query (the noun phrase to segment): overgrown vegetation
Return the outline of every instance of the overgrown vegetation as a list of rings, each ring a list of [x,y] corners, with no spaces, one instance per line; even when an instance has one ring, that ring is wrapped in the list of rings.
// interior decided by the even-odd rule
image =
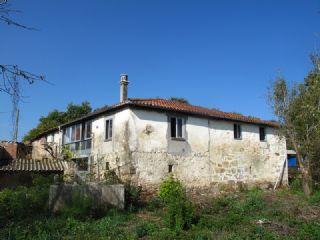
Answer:
[[[269,96],[270,102],[278,121],[280,125],[279,132],[280,135],[286,137],[288,145],[295,150],[298,163],[302,178],[302,186],[306,195],[311,195],[314,187],[314,183],[320,181],[320,163],[319,158],[320,154],[320,150],[319,146],[320,142],[320,103],[319,99],[320,93],[320,60],[319,55],[314,54],[312,57],[314,67],[310,73],[305,78],[304,82],[297,84],[289,85],[286,80],[282,77],[277,78],[274,82],[269,92]]]
[[[141,205],[141,201],[140,196],[141,192],[141,188],[134,185],[129,182],[126,182],[125,185],[125,206],[126,210],[130,212],[134,212],[138,210]]]
[[[5,189],[0,192],[0,227],[9,224],[18,220],[24,219],[30,216],[46,215],[48,213],[47,211],[48,189],[53,180],[53,176],[42,177],[44,176],[36,176],[35,174],[33,181],[33,186],[29,187],[20,186],[15,189]]]
[[[185,191],[180,181],[176,180],[171,176],[163,182],[160,187],[159,196],[163,201],[165,205],[166,209],[165,214],[165,222],[168,227],[176,231],[180,231],[184,229],[189,229],[195,217],[194,208],[191,202],[187,200],[186,196]]]
[[[47,116],[44,116],[39,119],[39,122],[37,126],[29,131],[23,138],[24,142],[32,139],[41,133],[58,126],[86,115],[92,111],[92,109],[89,102],[82,102],[81,104],[77,104],[69,103],[67,107],[66,111],[52,110],[54,111],[49,112]]]
[[[152,199],[144,207],[140,203],[140,190],[131,186],[129,193],[131,206],[135,211],[120,211],[108,207],[103,211],[94,212],[91,199],[74,196],[77,200],[74,204],[57,215],[51,215],[46,210],[47,195],[43,194],[36,189],[47,189],[50,182],[43,178],[35,178],[36,185],[29,188],[18,188],[14,190],[7,190],[0,192],[0,214],[2,222],[2,228],[0,228],[0,239],[113,239],[200,239],[293,239],[320,239],[320,192],[316,191],[312,197],[308,198],[304,195],[300,185],[297,181],[292,189],[282,189],[275,191],[265,191],[258,189],[249,190],[239,193],[225,194],[210,200],[206,204],[199,206],[194,206],[188,201],[182,184],[171,176],[164,181],[159,190],[159,196]]]

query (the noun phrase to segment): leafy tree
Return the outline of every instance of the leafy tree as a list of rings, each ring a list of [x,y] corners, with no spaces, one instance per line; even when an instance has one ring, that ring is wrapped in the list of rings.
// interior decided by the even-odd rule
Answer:
[[[56,109],[50,112],[49,112],[47,116],[42,116],[39,120],[39,122],[37,126],[29,131],[23,138],[23,141],[28,141],[35,137],[41,133],[48,130],[76,119],[88,114],[92,111],[92,109],[90,105],[90,103],[85,101],[78,105],[72,103],[68,104],[66,111],[60,111],[56,110]]]
[[[76,119],[82,117],[82,116],[87,114],[91,112],[92,110],[92,109],[89,102],[85,101],[86,102],[82,102],[81,105],[77,105],[72,103],[68,104],[65,117],[66,118],[65,121],[66,122],[70,121],[72,119]]]
[[[275,80],[272,87],[269,92],[270,102],[277,117],[280,124],[279,133],[287,138],[288,145],[292,146],[295,151],[296,151],[298,164],[301,171],[302,179],[302,186],[306,195],[310,195],[312,192],[313,180],[315,180],[316,173],[319,171],[320,152],[319,148],[320,138],[320,83],[319,58],[316,58],[316,62],[313,58],[316,67],[308,74],[303,83],[289,86],[285,79],[281,77]]]
[[[186,104],[189,104],[189,101],[187,99],[178,97],[170,97],[169,100],[178,102]]]

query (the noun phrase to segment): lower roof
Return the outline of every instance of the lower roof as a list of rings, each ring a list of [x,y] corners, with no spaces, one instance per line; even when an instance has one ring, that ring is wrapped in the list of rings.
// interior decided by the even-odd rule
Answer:
[[[45,173],[63,173],[64,169],[63,161],[59,160],[54,160],[46,159],[42,160],[28,159],[14,159],[16,160],[0,161],[0,172],[7,172],[11,173],[18,172],[26,172]]]

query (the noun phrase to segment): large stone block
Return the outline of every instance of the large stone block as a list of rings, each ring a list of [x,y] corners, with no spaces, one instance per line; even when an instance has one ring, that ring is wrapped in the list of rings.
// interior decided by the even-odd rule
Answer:
[[[98,207],[102,207],[105,205],[111,205],[116,207],[120,209],[124,209],[125,200],[124,189],[124,185],[120,184],[112,185],[107,185],[96,183],[89,183],[84,185],[72,184],[67,184],[51,185],[49,192],[49,207],[51,211],[56,212],[60,211],[63,207],[72,205],[74,200],[74,196],[86,197],[90,197],[93,201],[94,206]]]

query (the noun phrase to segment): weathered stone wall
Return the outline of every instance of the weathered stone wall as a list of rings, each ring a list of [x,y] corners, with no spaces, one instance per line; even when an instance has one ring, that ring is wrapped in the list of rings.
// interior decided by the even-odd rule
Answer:
[[[235,140],[233,136],[233,122],[210,120],[193,117],[188,117],[186,125],[186,141],[176,141],[169,138],[168,129],[167,114],[155,112],[137,110],[133,110],[129,124],[129,153],[135,174],[131,178],[138,184],[147,188],[152,188],[157,186],[168,174],[168,165],[173,165],[173,174],[185,183],[188,188],[206,188],[214,186],[223,186],[227,184],[235,184],[244,183],[250,186],[255,184],[266,185],[275,183],[281,172],[286,155],[286,148],[285,141],[278,138],[273,128],[269,127],[266,128],[267,133],[266,142],[261,142],[259,138],[259,126],[250,124],[242,124],[242,140]],[[285,170],[284,180],[287,181],[287,174]]]
[[[65,184],[51,185],[49,192],[49,209],[54,212],[58,212],[63,208],[67,206],[71,206],[73,202],[79,200],[74,198],[85,197],[89,197],[92,201],[93,206],[98,208],[103,207],[109,204],[114,206],[120,209],[124,209],[125,200],[124,191],[124,186],[120,184],[112,185],[106,185],[95,183],[89,183],[84,185],[70,184]]]
[[[0,141],[0,163],[2,159],[3,160],[5,161],[7,160],[11,160],[15,159],[24,158],[30,157],[31,152],[31,148],[23,143],[18,142],[6,141]]]
[[[46,137],[47,136],[44,136],[32,142],[32,158],[35,159],[45,159],[43,158],[51,159],[52,157],[49,153],[49,152],[45,150],[45,145],[47,144]],[[49,142],[49,146],[53,149],[54,154],[56,155],[59,153],[62,141],[62,132],[56,131],[54,134],[54,142],[50,143]]]
[[[168,176],[168,166],[173,165],[173,174],[182,181],[190,189],[209,189],[218,190],[228,185],[263,185],[274,184],[281,173],[286,155],[285,139],[279,139],[274,128],[266,127],[266,141],[261,142],[259,138],[259,125],[242,123],[242,140],[235,140],[233,136],[233,121],[210,120],[196,117],[186,116],[186,141],[171,140],[167,114],[163,112],[148,111],[133,109],[126,109],[112,114],[95,118],[92,123],[92,150],[90,156],[90,162],[89,171],[95,180],[102,181],[107,168],[113,170],[124,180],[129,180],[151,191],[157,188],[161,181]],[[113,118],[113,136],[111,140],[105,140],[105,120]],[[283,179],[287,182],[287,169],[285,169]]]

